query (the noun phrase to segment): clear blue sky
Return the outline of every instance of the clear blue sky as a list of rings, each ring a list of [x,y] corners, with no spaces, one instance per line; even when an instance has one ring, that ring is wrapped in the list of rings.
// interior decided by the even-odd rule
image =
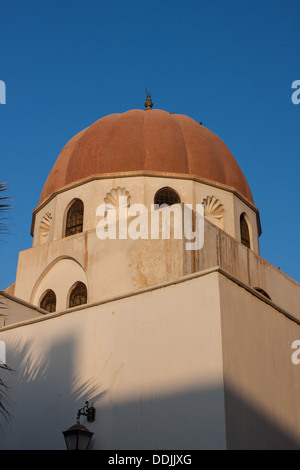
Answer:
[[[1,237],[0,289],[4,289],[15,280],[18,252],[31,247],[30,225],[33,209],[37,206],[43,185],[61,149],[72,136],[105,115],[137,108],[143,109],[146,88],[150,90],[155,107],[187,115],[203,123],[225,141],[241,167],[253,192],[255,204],[259,207],[263,232],[260,239],[261,256],[293,278],[300,282],[299,235],[300,106],[292,103],[292,81],[300,79],[300,0],[154,0],[150,2],[131,0],[79,0],[0,1],[0,79],[6,82],[6,105],[0,105],[0,152],[1,162],[0,181],[7,181],[14,206],[10,213],[9,234]]]

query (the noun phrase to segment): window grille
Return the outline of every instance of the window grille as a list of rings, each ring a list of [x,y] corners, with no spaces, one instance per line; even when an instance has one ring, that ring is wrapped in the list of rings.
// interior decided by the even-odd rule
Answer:
[[[180,203],[180,199],[177,193],[172,189],[168,187],[167,187],[160,189],[156,194],[154,200],[154,204],[163,205],[161,204],[166,204],[170,206],[174,204],[176,204]]]
[[[70,295],[69,306],[70,308],[76,306],[80,305],[88,303],[87,302],[87,289],[84,283],[80,282],[78,282],[72,290]]]
[[[82,201],[78,200],[76,200],[72,205],[68,211],[67,215],[65,237],[70,236],[79,233],[83,231],[83,215],[84,209]]]
[[[47,312],[52,313],[56,311],[56,296],[53,290],[48,290],[44,295],[40,303],[40,308],[47,311]]]

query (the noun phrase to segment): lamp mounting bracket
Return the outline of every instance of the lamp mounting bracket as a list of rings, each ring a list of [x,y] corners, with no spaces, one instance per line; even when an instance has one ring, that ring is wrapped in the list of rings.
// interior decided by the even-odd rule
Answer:
[[[80,416],[82,415],[87,417],[87,421],[89,422],[93,422],[95,419],[95,413],[96,411],[94,407],[90,406],[88,401],[86,401],[85,404],[85,406],[78,410],[77,417],[77,423],[80,423]]]

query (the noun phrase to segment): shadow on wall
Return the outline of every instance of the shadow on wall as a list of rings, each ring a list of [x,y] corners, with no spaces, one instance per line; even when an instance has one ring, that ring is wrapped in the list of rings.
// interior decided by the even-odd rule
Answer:
[[[166,395],[120,403],[116,407],[107,406],[102,402],[99,406],[97,413],[103,425],[100,440],[100,449],[107,450],[124,450],[128,449],[147,450],[227,450],[300,450],[300,442],[250,403],[228,388],[225,392],[226,436],[224,430],[225,425],[224,414],[224,395],[222,387],[212,387],[192,390],[179,393],[175,391]],[[110,435],[105,431],[105,427],[113,418],[113,429]]]
[[[84,406],[86,400],[96,406],[105,394],[92,380],[84,380],[77,376],[74,367],[74,340],[70,337],[52,344],[51,348],[38,356],[35,354],[34,341],[25,342],[12,329],[9,338],[5,338],[7,349],[7,362],[14,371],[13,373],[6,373],[2,378],[9,388],[8,393],[7,407],[11,417],[6,421],[0,423],[0,449],[12,449],[16,450],[31,449],[35,450],[60,449],[65,449],[65,444],[62,432],[72,425],[76,423],[77,411]]]
[[[175,389],[164,394],[157,393],[151,397],[149,393],[131,400],[109,403],[101,402],[97,411],[98,417],[102,424],[99,434],[99,448],[103,450],[167,450],[219,449],[226,449],[224,411],[224,398],[222,388],[216,387],[182,391]]]
[[[295,437],[291,435],[277,423],[264,414],[255,406],[232,389],[226,386],[225,391],[226,425],[227,443],[228,450],[300,450],[300,441]],[[282,414],[284,417],[284,403],[283,406]]]
[[[39,357],[34,357],[34,343],[22,343],[15,330],[11,330],[8,354],[9,364],[16,372],[3,377],[9,385],[11,419],[9,423],[4,423],[0,432],[0,448],[18,450],[27,449],[65,449],[62,431],[75,423],[77,410],[82,408],[86,399],[96,407],[96,420],[92,423],[86,423],[85,417],[82,423],[95,433],[91,445],[91,449],[115,450],[136,449],[164,450],[169,449],[226,449],[225,428],[225,415],[226,413],[227,449],[300,449],[300,444],[276,424],[272,422],[251,404],[227,387],[224,394],[223,386],[206,387],[182,391],[174,390],[163,395],[158,393],[137,393],[134,399],[125,401],[111,397],[101,389],[101,372],[89,380],[83,380],[75,375],[74,356],[76,342],[71,336],[55,343]]]

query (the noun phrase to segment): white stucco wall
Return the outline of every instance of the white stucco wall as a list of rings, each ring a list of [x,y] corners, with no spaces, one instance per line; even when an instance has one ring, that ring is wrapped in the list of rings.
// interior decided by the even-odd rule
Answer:
[[[65,449],[62,432],[75,423],[77,411],[87,400],[96,407],[96,421],[88,424],[84,418],[80,421],[95,433],[93,439],[93,449],[222,449],[226,447],[221,333],[218,274],[214,272],[198,278],[88,308],[77,309],[61,315],[57,314],[45,316],[41,320],[0,331],[0,339],[6,342],[7,362],[16,372],[3,377],[10,387],[9,410],[13,416],[10,423],[0,430],[0,449]]]

